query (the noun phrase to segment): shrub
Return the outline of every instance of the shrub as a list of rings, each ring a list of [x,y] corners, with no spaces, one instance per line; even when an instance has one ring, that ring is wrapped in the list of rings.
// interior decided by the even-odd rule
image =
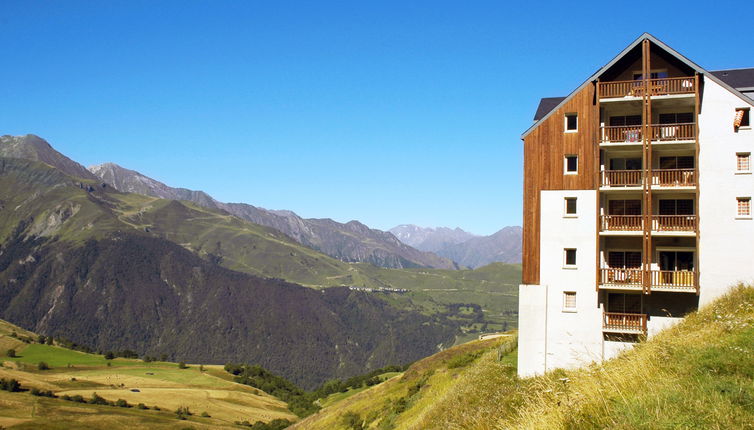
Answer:
[[[136,406],[137,408],[138,409],[149,409],[144,403],[140,403]]]
[[[212,417],[207,413],[209,412],[204,411],[203,413],[202,411],[201,417],[203,417],[207,418]]]
[[[42,361],[40,361],[37,366],[38,370],[42,371],[51,369],[50,368],[50,367],[46,362]]]
[[[17,392],[21,391],[21,387],[19,382],[15,379],[6,379],[2,378],[1,380],[0,378],[0,390],[2,390],[12,392]]]
[[[57,397],[52,391],[48,390],[41,390],[36,388],[32,388],[30,392],[31,395],[37,396],[54,398],[58,398]]]
[[[96,392],[92,394],[92,398],[88,401],[88,403],[98,405],[108,405],[109,403],[107,400],[100,396],[96,393]]]
[[[185,369],[188,368],[188,367],[185,362],[179,362],[178,366],[180,370],[181,369]]]
[[[117,399],[114,405],[118,407],[129,408],[131,407],[131,405],[127,403],[127,401],[123,399]]]
[[[7,350],[6,355],[11,358],[15,358],[16,357],[16,353],[15,349],[11,349],[13,348]]]
[[[104,359],[105,358],[107,360],[113,360],[115,358],[115,354],[111,351],[108,351],[105,355]]]
[[[350,411],[344,414],[342,420],[344,425],[348,428],[354,430],[363,430],[364,426],[363,425],[363,421],[358,413]]]

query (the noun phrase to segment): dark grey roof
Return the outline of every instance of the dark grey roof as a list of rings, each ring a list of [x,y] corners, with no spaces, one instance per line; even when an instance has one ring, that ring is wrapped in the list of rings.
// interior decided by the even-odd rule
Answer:
[[[540,102],[534,117],[534,121],[537,121],[542,118],[546,115],[562,102],[566,97],[551,97],[547,98],[541,98]]]
[[[710,72],[716,77],[735,89],[750,88],[754,88],[754,68],[744,68],[742,69],[737,69],[713,71]]]

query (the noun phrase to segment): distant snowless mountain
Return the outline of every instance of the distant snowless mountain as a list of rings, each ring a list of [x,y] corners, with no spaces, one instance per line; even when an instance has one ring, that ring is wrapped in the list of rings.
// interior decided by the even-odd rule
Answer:
[[[422,251],[434,253],[442,257],[450,259],[463,266],[474,268],[483,266],[493,262],[516,263],[521,263],[522,235],[522,228],[518,226],[506,227],[489,236],[478,236],[457,228],[453,229],[445,227],[431,228],[425,228],[409,224],[405,224],[394,227],[388,231],[404,243]]]

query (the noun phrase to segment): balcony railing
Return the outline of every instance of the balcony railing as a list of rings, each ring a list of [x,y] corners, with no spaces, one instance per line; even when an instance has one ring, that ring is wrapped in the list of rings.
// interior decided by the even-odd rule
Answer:
[[[643,231],[643,215],[601,215],[601,230],[606,231]]]
[[[650,127],[650,137],[653,142],[660,142],[667,143],[671,142],[694,141],[696,138],[696,123],[677,123],[675,124],[652,124]],[[643,135],[642,126],[638,125],[631,126],[601,126],[601,143],[618,143],[629,144],[634,143],[641,144]]]
[[[652,124],[651,128],[652,134],[652,141],[667,142],[674,142],[688,140],[696,140],[696,124],[692,122],[687,123],[669,124]]]
[[[685,290],[698,288],[697,287],[696,271],[682,270],[675,271],[663,270],[651,270],[649,274],[650,278],[650,284],[652,288],[658,288],[674,290]]]
[[[678,232],[676,231],[692,232],[696,231],[697,223],[697,215],[652,215],[652,231],[669,232]]]
[[[647,333],[647,315],[645,314],[626,313],[608,312],[604,312],[603,325],[603,330],[608,331],[630,333]]]
[[[619,287],[642,287],[644,278],[644,272],[640,269],[605,268],[600,269],[600,284],[605,285],[609,285]]]
[[[696,169],[658,169],[656,170],[652,170],[652,185],[656,185],[664,187],[692,187],[696,185]]]
[[[696,79],[693,77],[681,77],[679,78],[664,78],[650,79],[648,83],[649,95],[653,96],[675,94],[693,94],[696,90]],[[646,87],[644,81],[640,80],[634,80],[630,81],[612,81],[599,83],[599,93],[601,98],[634,97],[643,97]]]
[[[638,187],[642,185],[642,170],[607,170],[601,172],[601,185],[607,187]]]

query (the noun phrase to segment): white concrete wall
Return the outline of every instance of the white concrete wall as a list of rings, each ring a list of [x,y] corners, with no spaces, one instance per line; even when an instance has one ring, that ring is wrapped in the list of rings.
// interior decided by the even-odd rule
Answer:
[[[541,191],[541,236],[540,259],[540,282],[547,287],[547,347],[546,364],[547,370],[555,368],[573,368],[602,358],[602,310],[599,305],[596,283],[596,190],[565,191]],[[571,217],[564,214],[564,201],[566,197],[577,197],[577,217]],[[576,291],[576,312],[563,309],[564,295],[566,291]],[[575,267],[565,267],[564,248],[575,248],[577,252],[577,263]]]
[[[526,377],[544,373],[545,369],[546,339],[547,316],[545,311],[547,307],[547,285],[519,285],[518,354],[518,376]]]
[[[754,156],[754,131],[750,128],[733,131],[734,108],[750,106],[747,102],[710,80],[706,78],[702,100],[702,107],[699,119],[700,136],[699,173],[700,194],[699,203],[699,226],[700,230],[699,257],[700,283],[700,306],[713,300],[725,292],[732,285],[741,281],[754,282],[754,219],[736,219],[736,198],[743,196],[754,197],[754,174],[736,174],[736,152],[751,152]]]

